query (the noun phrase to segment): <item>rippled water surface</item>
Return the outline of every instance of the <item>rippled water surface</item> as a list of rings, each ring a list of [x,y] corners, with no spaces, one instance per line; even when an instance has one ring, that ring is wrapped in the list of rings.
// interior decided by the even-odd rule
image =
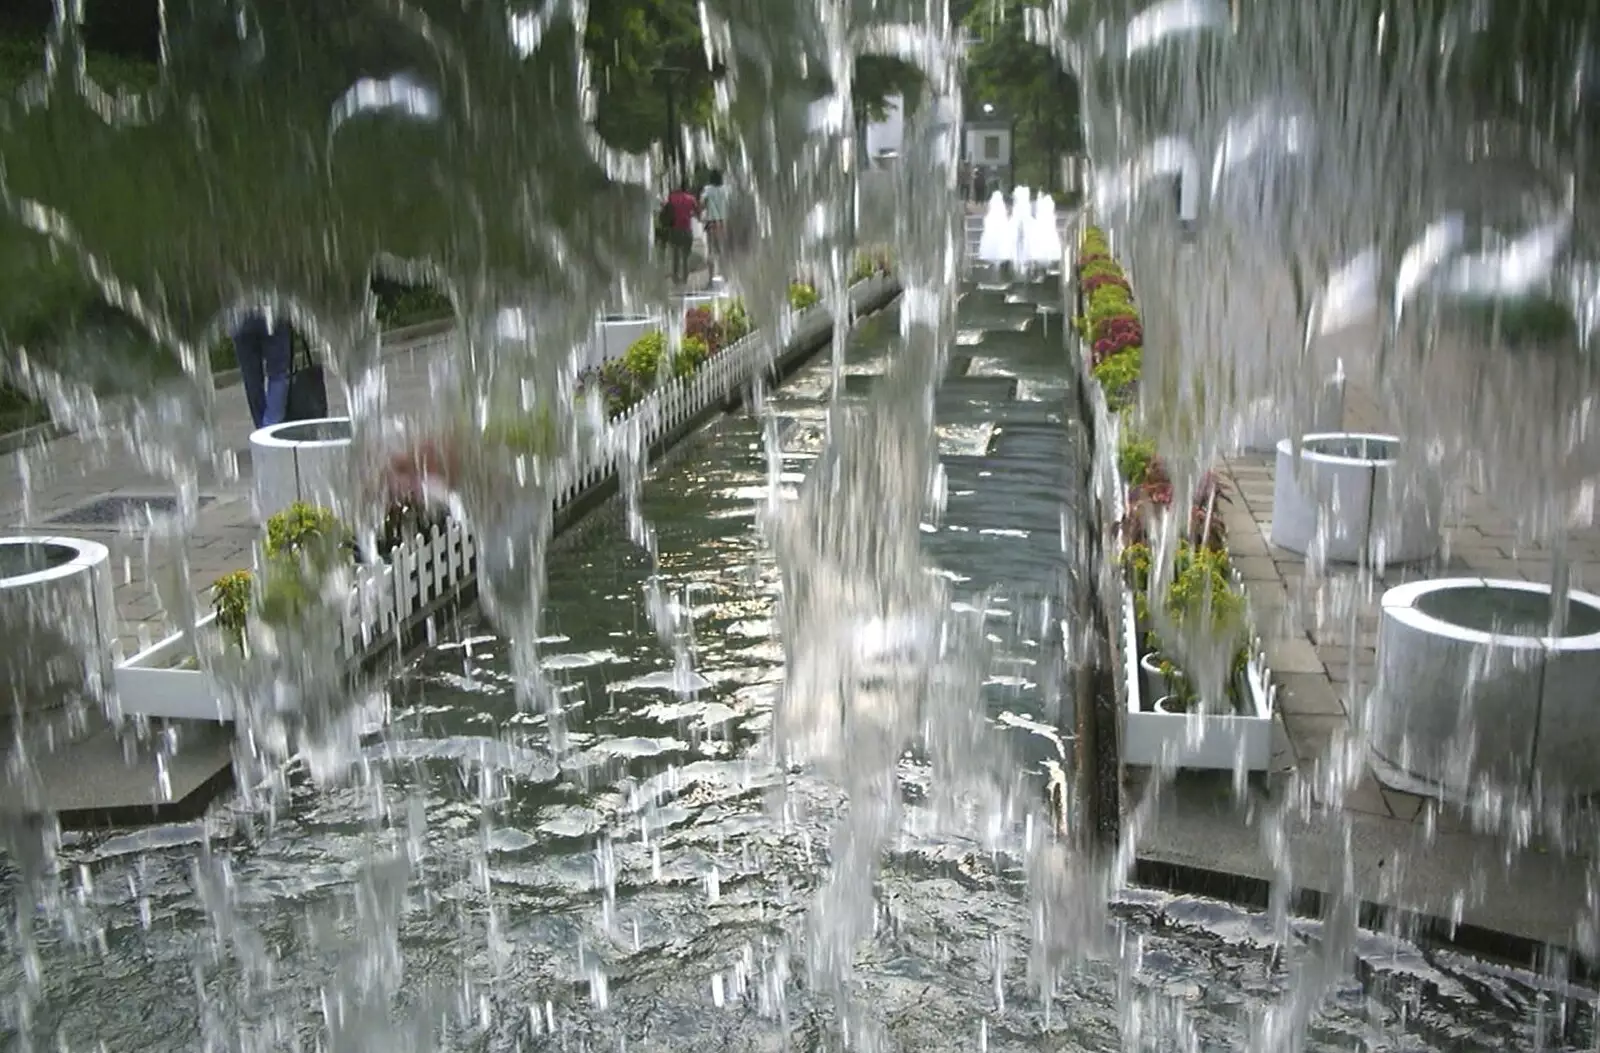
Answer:
[[[772,621],[778,575],[753,523],[768,477],[761,422],[740,416],[719,424],[661,470],[644,494],[668,594],[692,611],[691,668],[677,668],[643,608],[649,564],[614,513],[603,513],[560,541],[551,560],[545,659],[564,689],[566,749],[554,754],[546,721],[517,707],[505,643],[467,613],[389,685],[393,721],[344,788],[299,787],[273,817],[222,808],[205,824],[71,839],[64,849],[59,926],[36,926],[37,953],[5,953],[7,989],[20,989],[19,962],[42,970],[42,998],[6,1026],[44,1050],[727,1050],[839,1048],[828,1000],[804,989],[805,913],[827,857],[829,829],[847,800],[809,773],[774,769],[765,742],[784,665]],[[1039,997],[1029,967],[1029,912],[1013,853],[987,851],[979,832],[933,828],[931,767],[912,751],[899,765],[905,817],[874,895],[876,930],[859,955],[859,991],[896,1049],[1240,1050],[1264,1013],[1292,987],[1297,952],[1318,940],[1308,925],[1282,951],[1264,920],[1212,902],[1133,891],[1122,896],[1105,939]],[[949,379],[938,410],[951,498],[944,520],[925,533],[960,602],[988,611],[987,714],[1003,744],[1043,791],[1065,751],[1054,728],[1072,726],[1047,687],[1057,639],[1049,628],[1062,537],[1030,526],[1059,516],[1060,493],[1005,480],[1006,468],[1040,458],[1071,462],[1074,434],[1059,336],[1037,306],[1054,292],[1039,285],[1023,291],[970,291],[962,307],[960,375]],[[1550,1009],[1524,980],[1373,938],[1360,951],[1364,963],[1321,1011],[1308,1050],[1498,1050],[1566,1047]],[[824,427],[830,365],[806,368],[772,402],[783,439],[785,482],[803,477]],[[890,342],[892,316],[869,323],[850,348],[851,375],[870,377]],[[987,468],[962,461],[988,448]]]

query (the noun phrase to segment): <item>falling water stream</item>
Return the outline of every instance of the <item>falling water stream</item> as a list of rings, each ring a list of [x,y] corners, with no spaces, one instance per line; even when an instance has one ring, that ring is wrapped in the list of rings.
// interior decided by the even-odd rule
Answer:
[[[724,165],[754,234],[729,267],[757,322],[784,340],[788,282],[802,272],[841,316],[853,247],[891,244],[901,303],[783,390],[764,391],[647,483],[640,436],[577,395],[577,362],[597,314],[667,302],[648,232],[664,157],[623,155],[591,127],[600,92],[580,46],[585,0],[371,0],[332,12],[322,0],[167,0],[158,84],[107,91],[86,65],[75,0],[62,0],[34,76],[0,110],[0,190],[7,260],[48,271],[116,316],[52,339],[9,327],[14,373],[64,421],[129,448],[181,498],[172,532],[150,542],[177,569],[158,586],[180,622],[196,615],[187,559],[202,476],[233,470],[215,435],[209,347],[237,311],[267,305],[294,318],[348,389],[357,447],[342,517],[368,531],[385,508],[375,481],[398,452],[481,539],[483,602],[388,686],[394,722],[362,745],[324,624],[338,589],[287,630],[252,630],[250,662],[228,691],[240,711],[242,792],[197,826],[61,839],[48,819],[6,819],[6,885],[14,911],[4,1022],[19,1049],[412,1050],[832,1049],[1417,1050],[1594,1048],[1592,1025],[1569,1010],[1592,996],[1361,934],[1347,886],[1319,926],[1125,889],[1118,863],[1071,847],[1064,686],[1086,640],[1068,614],[1089,576],[1084,423],[1074,417],[1057,284],[965,285],[960,200],[962,49],[942,0],[705,0],[699,12],[707,54],[722,70],[711,131],[686,136],[689,153]],[[1597,21],[1576,3],[1471,0],[1410,14],[1382,1],[1296,5],[1056,0],[1030,14],[1030,31],[1080,77],[1096,184],[1088,207],[1126,251],[1152,348],[1141,410],[1179,472],[1209,467],[1241,406],[1266,394],[1298,409],[1332,357],[1360,362],[1410,429],[1410,468],[1491,481],[1531,537],[1549,538],[1593,515],[1589,349],[1598,323],[1593,135]],[[368,288],[373,271],[445,288],[464,324],[433,401],[419,412],[391,407]],[[899,161],[872,186],[859,173],[851,93],[853,57],[896,54],[923,74]],[[620,508],[552,543],[551,495],[591,450],[622,457]],[[1506,366],[1505,310],[1532,304],[1569,321],[1526,369]],[[1339,797],[1360,769],[1358,734],[1344,757],[1291,783],[1285,816],[1319,778]],[[500,443],[506,418],[531,423],[531,444]],[[0,325],[16,327],[27,296],[0,301]],[[1513,29],[1526,63],[1495,50]],[[294,754],[316,762],[271,779]],[[108,375],[135,397],[105,398]]]
[[[731,1050],[838,1048],[839,1005],[805,977],[819,937],[812,905],[856,833],[847,816],[862,803],[825,774],[776,763],[769,736],[783,714],[785,652],[772,620],[782,575],[755,526],[770,474],[763,434],[778,432],[780,486],[790,494],[817,467],[833,367],[816,362],[768,400],[769,421],[731,417],[691,444],[646,485],[640,510],[655,526],[656,563],[632,543],[619,507],[556,542],[541,653],[568,722],[565,750],[552,752],[543,716],[520,707],[509,643],[478,617],[467,613],[387,686],[393,722],[363,750],[350,783],[328,790],[299,777],[269,812],[229,804],[199,824],[68,837],[49,861],[15,852],[13,867],[39,866],[31,951],[6,963],[9,1026],[40,1049],[239,1050]],[[1320,926],[1300,922],[1280,945],[1271,919],[1208,901],[1130,890],[1053,962],[1041,996],[1029,891],[1027,807],[1010,821],[984,809],[981,790],[950,803],[949,760],[917,748],[891,759],[895,808],[850,932],[854,1026],[899,1050],[1215,1050],[1248,1048],[1270,1006],[1293,1004],[1295,973],[1324,939]],[[935,412],[952,497],[929,546],[958,609],[981,609],[989,646],[978,723],[967,746],[1016,773],[1029,800],[1043,800],[1062,760],[1059,639],[1049,635],[1050,578],[1062,568],[1055,472],[1077,456],[1067,369],[1039,287],[967,291],[956,350],[970,356]],[[1526,977],[1369,935],[1355,944],[1357,971],[1334,985],[1306,1028],[1307,1050],[1529,1050],[1558,1034],[1558,1004]],[[892,362],[894,318],[875,319],[850,343],[844,401],[860,404]],[[678,607],[693,671],[685,678],[650,622],[648,594],[659,587]]]

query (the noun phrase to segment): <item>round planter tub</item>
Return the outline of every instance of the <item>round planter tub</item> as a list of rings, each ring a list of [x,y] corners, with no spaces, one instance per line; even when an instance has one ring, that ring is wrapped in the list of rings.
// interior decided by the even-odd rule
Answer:
[[[349,485],[351,448],[351,422],[349,417],[330,417],[278,424],[257,430],[250,437],[253,465],[256,514],[261,523],[298,501],[325,508],[333,508],[338,495],[346,492]]]
[[[0,651],[0,692],[5,700],[4,716],[47,712],[75,700],[99,700],[110,687],[113,667],[111,645],[116,633],[116,612],[108,548],[96,542],[56,536],[0,537],[0,630],[7,643]]]
[[[635,341],[652,331],[662,327],[662,319],[645,314],[616,313],[603,315],[596,324],[594,338],[591,344],[586,367],[596,368],[608,361],[620,359]]]
[[[1382,596],[1375,686],[1366,703],[1375,770],[1382,781],[1398,788],[1459,800],[1487,788],[1533,792],[1545,798],[1600,792],[1600,721],[1595,720],[1594,691],[1600,680],[1600,596],[1571,590],[1563,635],[1549,637],[1551,593],[1549,585],[1513,580],[1450,578],[1410,583],[1391,589]]]
[[[1303,436],[1297,456],[1290,439],[1278,442],[1270,543],[1303,556],[1315,548],[1329,561],[1380,566],[1424,560],[1438,551],[1441,499],[1435,486],[1421,482],[1422,490],[1401,487],[1397,466],[1401,440],[1394,435],[1351,433],[1317,433]]]
[[[1232,443],[1235,449],[1255,453],[1273,452],[1281,441],[1296,434],[1337,432],[1343,423],[1345,384],[1343,367],[1341,362],[1318,389],[1307,409],[1311,420],[1301,420],[1295,408],[1270,397],[1253,400],[1234,421]]]

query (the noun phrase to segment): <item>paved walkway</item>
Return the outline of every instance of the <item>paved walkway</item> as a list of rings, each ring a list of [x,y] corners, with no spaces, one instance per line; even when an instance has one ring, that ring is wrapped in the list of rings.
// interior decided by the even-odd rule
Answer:
[[[1245,580],[1272,668],[1281,680],[1280,709],[1294,757],[1303,767],[1326,755],[1331,743],[1350,729],[1349,715],[1374,685],[1379,602],[1385,589],[1406,580],[1461,575],[1551,581],[1550,554],[1537,546],[1517,545],[1513,522],[1473,494],[1458,517],[1445,523],[1442,555],[1426,564],[1391,569],[1365,589],[1358,584],[1353,569],[1327,568],[1320,577],[1310,572],[1304,558],[1270,545],[1275,458],[1270,455],[1244,455],[1224,462],[1237,496],[1226,514],[1233,559]],[[1369,767],[1344,802],[1348,811],[1430,825],[1441,831],[1471,829],[1471,820],[1457,809],[1378,786]],[[1344,430],[1397,433],[1391,421],[1386,420],[1369,378],[1355,375],[1346,384]],[[1600,584],[1600,529],[1577,533],[1569,544],[1573,586]],[[1354,622],[1348,606],[1339,614],[1329,613],[1335,595],[1354,597]]]

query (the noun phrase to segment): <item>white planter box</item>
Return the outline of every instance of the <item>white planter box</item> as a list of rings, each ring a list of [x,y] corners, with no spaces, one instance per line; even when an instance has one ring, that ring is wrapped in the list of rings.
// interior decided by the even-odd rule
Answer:
[[[1276,692],[1261,644],[1253,635],[1245,673],[1246,713],[1169,714],[1144,710],[1145,689],[1132,589],[1122,579],[1120,541],[1116,541],[1111,566],[1102,580],[1102,587],[1119,589],[1118,632],[1125,700],[1121,736],[1121,762],[1140,767],[1172,764],[1181,769],[1264,772],[1270,769]],[[1127,488],[1115,462],[1121,419],[1108,408],[1103,391],[1088,369],[1088,352],[1080,336],[1070,335],[1067,341],[1078,357],[1081,383],[1086,384],[1098,454],[1093,469],[1093,490],[1102,511],[1113,521],[1124,512]],[[1068,266],[1063,276],[1066,302],[1076,302],[1076,283]]]
[[[1549,637],[1550,585],[1516,580],[1449,578],[1409,583],[1388,590],[1382,597],[1375,687],[1365,703],[1375,772],[1380,781],[1409,792],[1463,801],[1486,792],[1558,800],[1600,792],[1600,726],[1594,719],[1595,689],[1600,680],[1600,596],[1572,589],[1565,634]]]
[[[455,594],[476,572],[477,546],[459,523],[451,522],[394,549],[387,563],[358,566],[341,625],[340,651],[352,665],[359,663],[438,602]],[[182,667],[197,656],[194,634],[182,629],[117,664],[114,676],[122,714],[161,718],[227,721],[233,720],[212,677],[204,669]],[[194,631],[202,636],[215,631],[215,614],[200,619]]]
[[[214,614],[208,614],[197,622],[194,632],[180,631],[142,649],[116,666],[115,679],[118,707],[123,715],[139,715],[151,718],[232,721],[232,712],[225,705],[211,674],[200,667],[195,637],[217,633]]]
[[[259,521],[265,523],[271,516],[297,502],[330,509],[336,507],[337,496],[346,492],[350,484],[351,422],[349,417],[331,417],[273,425],[253,432],[250,438],[254,483],[255,511]]]
[[[1125,588],[1123,597],[1122,656],[1127,702],[1122,731],[1122,759],[1125,764],[1144,766],[1171,764],[1182,769],[1267,771],[1271,762],[1274,692],[1259,648],[1252,643],[1252,654],[1245,671],[1247,714],[1203,713],[1169,714],[1143,710],[1143,688],[1132,592]]]
[[[110,642],[115,636],[116,613],[108,550],[104,545],[65,536],[0,537],[0,633],[5,641],[0,650],[0,703],[6,714],[55,710],[75,698],[98,701],[109,687],[113,662]]]
[[[1388,435],[1354,433],[1322,433],[1303,435],[1297,461],[1290,439],[1278,443],[1270,543],[1298,554],[1318,553],[1330,561],[1380,566],[1424,560],[1438,551],[1442,498],[1435,483],[1418,479],[1413,490],[1402,489],[1398,468],[1399,437]]]

